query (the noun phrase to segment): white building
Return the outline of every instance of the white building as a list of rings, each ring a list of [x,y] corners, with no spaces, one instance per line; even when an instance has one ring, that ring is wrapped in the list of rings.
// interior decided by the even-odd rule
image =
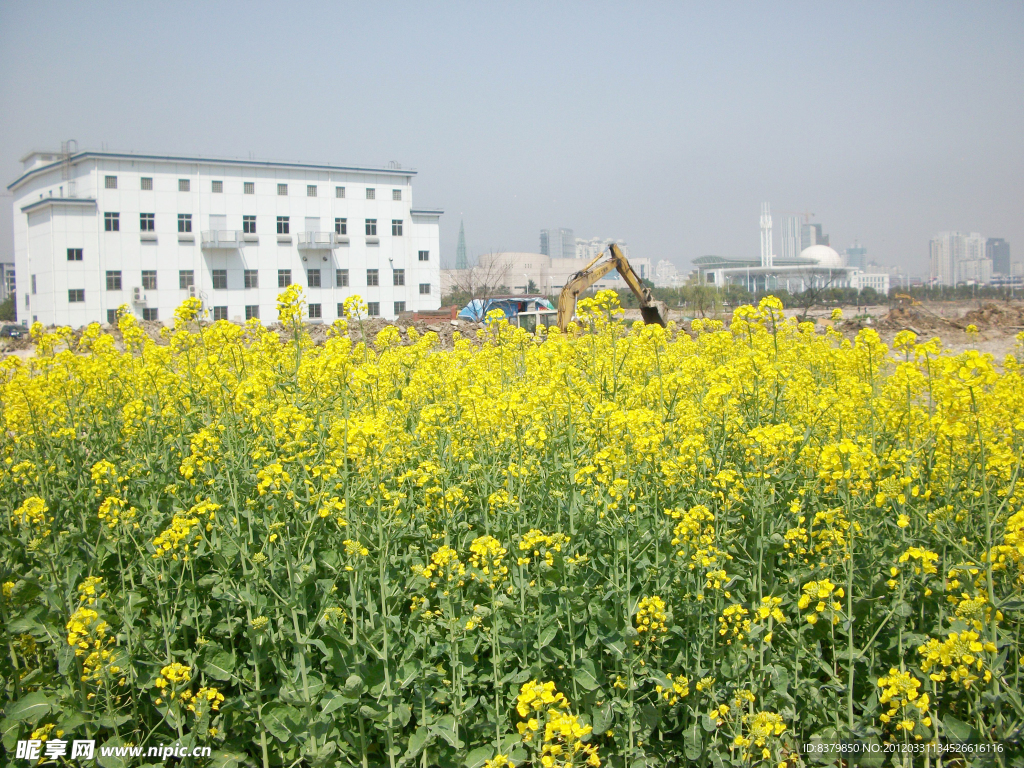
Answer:
[[[979,284],[988,284],[992,282],[993,267],[992,260],[987,258],[979,258],[959,260],[955,265],[956,283]]]
[[[991,260],[986,258],[986,241],[980,233],[940,232],[930,242],[930,272],[932,281],[940,285],[952,286],[971,278],[961,277],[960,261],[989,261],[988,271],[989,275],[987,282],[991,279]],[[984,266],[976,269],[968,268],[969,273],[984,272]]]
[[[540,253],[553,258],[573,258],[575,253],[575,239],[573,235],[573,230],[565,228],[559,229],[545,229],[540,231]]]
[[[575,238],[575,258],[588,261],[592,260],[608,249],[612,243],[618,245],[624,256],[630,261],[630,254],[629,247],[622,239],[600,238],[596,237],[588,240],[581,238]]]
[[[865,272],[855,269],[851,274],[850,286],[860,291],[868,288],[872,288],[880,294],[885,295],[889,293],[891,282],[891,275],[887,272]]]
[[[14,237],[19,316],[46,324],[80,326],[93,321],[111,322],[119,305],[127,304],[139,318],[170,321],[174,310],[188,296],[198,296],[215,319],[277,321],[276,297],[284,287],[295,282],[304,288],[310,320],[330,322],[339,317],[345,297],[360,294],[372,314],[393,319],[401,311],[438,309],[440,297],[439,210],[413,208],[411,181],[416,172],[395,167],[384,169],[83,151],[70,154],[31,152],[22,159],[24,172],[7,187],[13,193]]]
[[[794,295],[811,288],[852,288],[859,291],[870,287],[882,294],[887,294],[890,288],[890,274],[883,272],[869,272],[843,265],[841,256],[830,246],[820,244],[807,247],[794,259],[774,258],[770,267],[759,261],[705,255],[695,260],[699,282],[724,288],[730,284],[739,285],[754,293],[767,293],[777,290],[786,290]]]
[[[674,263],[668,260],[663,259],[658,261],[656,267],[653,281],[657,287],[676,287],[684,283],[684,276],[679,273]]]

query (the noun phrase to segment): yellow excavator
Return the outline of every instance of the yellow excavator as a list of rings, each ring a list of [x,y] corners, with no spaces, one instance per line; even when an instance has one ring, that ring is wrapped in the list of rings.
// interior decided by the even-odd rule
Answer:
[[[642,317],[645,323],[666,326],[668,317],[668,309],[666,304],[655,299],[652,293],[632,267],[618,246],[613,243],[609,248],[568,279],[559,296],[557,311],[557,326],[564,332],[574,315],[578,296],[612,270],[616,269],[639,300]],[[601,262],[607,252],[610,257]]]

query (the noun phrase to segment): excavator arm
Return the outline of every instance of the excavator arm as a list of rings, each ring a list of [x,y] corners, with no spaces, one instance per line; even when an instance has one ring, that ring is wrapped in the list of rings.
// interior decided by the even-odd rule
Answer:
[[[558,304],[557,324],[561,331],[565,331],[575,312],[578,296],[612,270],[616,269],[639,300],[642,317],[645,323],[666,326],[668,314],[666,305],[656,300],[650,290],[641,280],[617,245],[612,244],[609,249],[610,258],[602,263],[598,264],[604,256],[604,252],[590,262],[581,270],[570,277],[560,293]]]

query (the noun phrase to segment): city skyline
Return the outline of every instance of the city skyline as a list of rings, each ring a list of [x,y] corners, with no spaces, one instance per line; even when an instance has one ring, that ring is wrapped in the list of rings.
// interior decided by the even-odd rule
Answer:
[[[813,210],[835,245],[863,242],[877,261],[927,274],[930,238],[938,231],[967,231],[1024,243],[1022,186],[1024,110],[1016,75],[1024,68],[1024,7],[1008,4],[876,3],[845,7],[801,3],[733,8],[651,5],[640,15],[627,8],[574,4],[495,7],[305,6],[269,25],[271,5],[184,4],[172,15],[157,6],[0,4],[0,147],[0,167],[7,185],[17,177],[18,158],[32,149],[54,150],[73,137],[81,148],[378,166],[393,160],[422,172],[419,200],[450,211],[441,221],[442,259],[454,256],[460,220],[469,221],[472,252],[535,250],[537,231],[551,223],[625,239],[637,257],[672,261],[683,269],[705,253],[743,257],[758,253],[758,205],[768,199],[777,213],[776,252],[787,210]],[[0,258],[11,255],[10,206],[0,206]],[[307,46],[309,18],[333,31],[330,46]],[[796,45],[778,46],[796,22],[828,33],[803,38]],[[545,116],[572,110],[590,118],[555,122]],[[229,30],[244,45],[224,47],[222,30]],[[947,109],[967,97],[972,110]]]

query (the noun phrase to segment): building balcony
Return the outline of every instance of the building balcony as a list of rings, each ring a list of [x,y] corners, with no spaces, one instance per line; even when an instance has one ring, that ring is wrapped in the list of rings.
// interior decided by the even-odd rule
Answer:
[[[239,246],[239,232],[235,230],[210,230],[201,232],[201,244],[204,249],[237,249]]]
[[[299,250],[330,250],[335,244],[334,237],[334,233],[325,231],[312,231],[308,232],[299,232],[297,236],[297,246]]]

